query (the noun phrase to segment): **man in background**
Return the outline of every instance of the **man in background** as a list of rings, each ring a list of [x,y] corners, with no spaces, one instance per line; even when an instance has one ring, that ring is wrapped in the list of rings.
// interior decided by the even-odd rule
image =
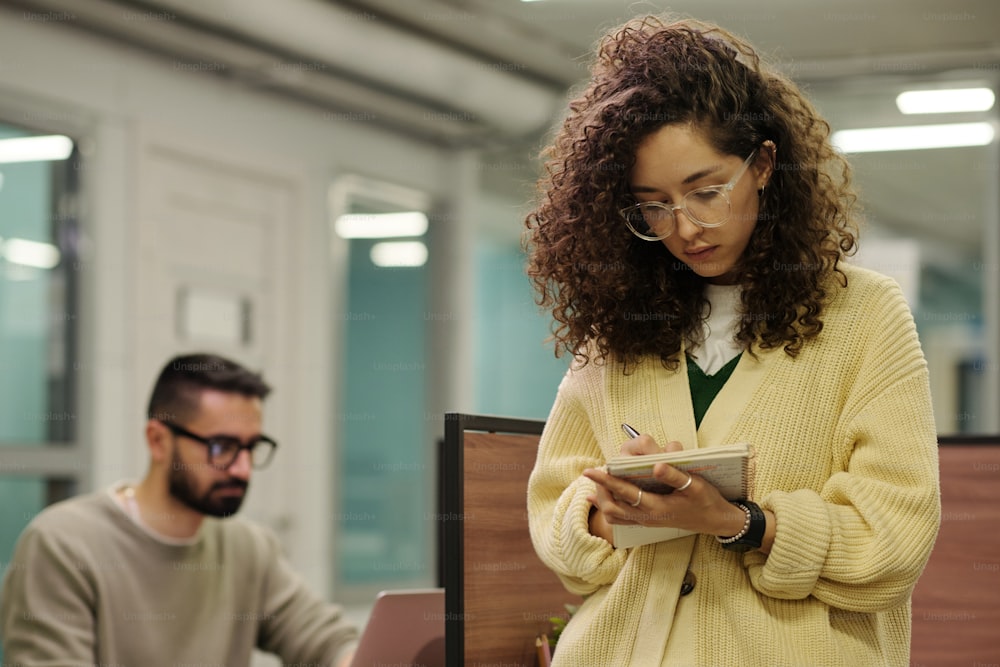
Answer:
[[[145,479],[135,484],[123,482],[106,489],[55,504],[38,514],[21,535],[0,592],[0,635],[6,663],[22,665],[109,665],[143,667],[191,664],[249,666],[254,648],[279,655],[285,663],[338,666],[349,665],[358,631],[344,620],[340,608],[317,598],[291,569],[275,536],[261,527],[234,517],[244,499],[253,469],[267,466],[278,445],[261,432],[262,402],[271,390],[259,375],[230,360],[215,355],[197,354],[173,358],[162,370],[152,392],[144,433],[151,461]]]

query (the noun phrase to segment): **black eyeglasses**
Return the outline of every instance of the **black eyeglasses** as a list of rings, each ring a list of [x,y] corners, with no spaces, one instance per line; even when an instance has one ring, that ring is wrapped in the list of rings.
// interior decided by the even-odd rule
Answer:
[[[251,464],[254,469],[264,468],[271,460],[278,444],[274,440],[266,436],[260,435],[245,444],[236,437],[221,435],[207,438],[197,435],[174,423],[162,420],[158,420],[168,428],[173,434],[191,439],[206,446],[209,464],[220,470],[227,470],[236,460],[242,450],[246,450],[250,453]]]

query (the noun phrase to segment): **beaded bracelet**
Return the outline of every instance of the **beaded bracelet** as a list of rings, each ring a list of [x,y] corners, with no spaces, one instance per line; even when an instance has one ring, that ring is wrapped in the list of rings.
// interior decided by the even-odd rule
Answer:
[[[737,534],[730,537],[715,536],[720,544],[731,544],[743,538],[748,533],[751,523],[751,511],[747,506],[739,502],[732,503],[743,510],[746,514],[745,522],[742,529]]]

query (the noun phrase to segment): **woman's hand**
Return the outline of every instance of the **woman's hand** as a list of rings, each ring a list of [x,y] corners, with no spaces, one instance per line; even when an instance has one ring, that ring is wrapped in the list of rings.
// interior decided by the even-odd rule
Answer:
[[[743,510],[733,505],[720,494],[717,489],[698,475],[690,475],[690,483],[683,490],[662,494],[642,491],[632,483],[612,476],[602,469],[585,469],[582,474],[597,484],[596,493],[588,498],[594,507],[590,516],[590,532],[611,542],[611,528],[613,524],[675,527],[700,533],[722,536],[734,535],[742,529],[746,516]],[[684,449],[679,442],[670,442],[661,448],[649,435],[642,435],[625,443],[621,452],[626,455],[642,455]],[[685,486],[689,478],[688,473],[661,462],[654,467],[654,476],[661,482],[675,489]]]
[[[621,455],[637,455],[656,454],[683,450],[683,445],[677,441],[671,441],[661,446],[649,435],[643,434],[624,443],[621,450]]]

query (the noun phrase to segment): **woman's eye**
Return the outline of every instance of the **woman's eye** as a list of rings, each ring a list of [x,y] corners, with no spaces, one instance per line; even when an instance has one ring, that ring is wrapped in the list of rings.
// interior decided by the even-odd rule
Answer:
[[[713,200],[721,196],[720,192],[716,190],[700,190],[691,192],[688,196],[700,201],[704,202]]]

